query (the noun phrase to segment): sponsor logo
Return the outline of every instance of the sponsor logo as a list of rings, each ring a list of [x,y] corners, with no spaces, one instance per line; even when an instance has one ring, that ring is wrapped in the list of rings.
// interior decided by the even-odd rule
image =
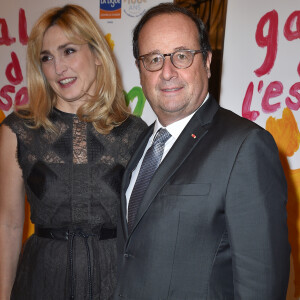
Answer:
[[[120,19],[121,17],[121,6],[122,0],[100,0],[100,19]]]
[[[127,16],[132,17],[139,17],[143,15],[146,10],[145,5],[145,3],[148,1],[146,0],[123,0],[123,11]]]

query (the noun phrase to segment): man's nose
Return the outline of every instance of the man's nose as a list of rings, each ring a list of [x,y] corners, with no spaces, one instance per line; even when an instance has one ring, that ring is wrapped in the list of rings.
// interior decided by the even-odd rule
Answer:
[[[178,73],[178,69],[175,67],[171,61],[171,60],[170,56],[166,56],[164,62],[163,66],[161,70],[161,75],[164,80],[169,80],[174,77],[177,77]]]

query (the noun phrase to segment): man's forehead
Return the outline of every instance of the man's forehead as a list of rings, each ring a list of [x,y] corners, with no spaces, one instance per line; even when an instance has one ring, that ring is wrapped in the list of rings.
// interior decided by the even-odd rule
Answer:
[[[160,52],[162,48],[165,49],[167,48],[171,51],[175,51],[179,49],[189,49],[191,46],[196,47],[199,45],[198,30],[195,24],[192,19],[185,15],[180,13],[174,13],[170,14],[163,14],[153,17],[145,23],[139,34],[139,48],[147,48],[151,47],[151,49],[146,49],[150,52],[156,51]]]
[[[158,23],[165,23],[164,21],[168,20],[166,25],[168,26],[168,23],[171,30],[171,26],[170,22],[174,21],[175,22],[184,21],[188,23],[193,24],[196,28],[196,25],[192,19],[188,16],[184,14],[177,12],[174,13],[163,13],[152,17],[144,23],[143,27],[140,29],[143,30],[143,28],[148,26],[151,23],[157,24]]]

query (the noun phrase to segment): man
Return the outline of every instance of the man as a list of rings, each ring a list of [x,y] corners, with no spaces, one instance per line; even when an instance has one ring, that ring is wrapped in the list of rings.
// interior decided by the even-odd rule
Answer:
[[[289,248],[285,208],[287,196],[286,183],[276,146],[270,134],[259,126],[220,107],[208,91],[208,81],[210,74],[211,50],[203,23],[187,11],[172,4],[162,4],[151,9],[144,15],[134,31],[134,52],[144,93],[158,119],[141,138],[139,145],[125,172],[122,189],[121,223],[118,229],[119,251],[119,280],[114,299],[149,300],[197,300],[201,299],[280,300],[285,299],[289,274]],[[155,150],[156,136],[161,135],[159,128],[165,128],[160,146]],[[160,166],[154,171],[155,167],[159,154]]]

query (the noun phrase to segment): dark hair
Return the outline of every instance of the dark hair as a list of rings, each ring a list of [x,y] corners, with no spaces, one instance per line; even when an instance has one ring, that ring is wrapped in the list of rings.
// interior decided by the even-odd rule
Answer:
[[[136,60],[138,59],[139,55],[139,49],[138,40],[140,32],[144,25],[153,17],[165,14],[182,14],[187,16],[193,21],[196,26],[198,31],[199,43],[201,50],[203,50],[203,60],[205,64],[207,58],[208,52],[212,51],[210,46],[208,34],[206,30],[205,26],[201,19],[199,18],[189,10],[172,3],[162,3],[149,9],[143,16],[135,27],[133,31],[133,54]]]

